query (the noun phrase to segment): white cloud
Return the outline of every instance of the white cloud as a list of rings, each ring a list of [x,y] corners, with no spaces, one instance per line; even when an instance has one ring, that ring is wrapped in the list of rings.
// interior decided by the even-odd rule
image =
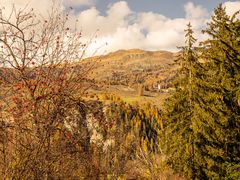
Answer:
[[[101,12],[93,6],[96,0],[59,0],[61,7],[66,7],[71,6],[76,7],[84,5],[85,6],[91,6],[87,10],[77,13],[70,13],[70,23],[73,24],[75,23],[74,19],[78,18],[79,24],[77,28],[83,30],[83,40],[88,41],[97,31],[97,37],[93,39],[95,41],[88,47],[88,55],[92,55],[96,50],[99,54],[120,49],[124,49],[139,48],[149,50],[168,50],[175,51],[177,50],[176,46],[180,46],[184,44],[184,30],[187,24],[190,20],[193,25],[194,30],[196,34],[195,36],[202,40],[204,36],[201,34],[200,30],[205,23],[209,18],[209,14],[207,10],[201,6],[189,2],[184,6],[185,12],[185,18],[170,18],[158,13],[148,12],[135,12],[131,10],[126,1],[119,1],[109,5],[105,15],[101,14]],[[51,7],[51,0],[32,0],[0,0],[0,5],[3,4],[9,6],[13,1],[19,7],[23,7],[26,2],[30,2],[30,5],[36,8],[40,12],[46,12],[46,7]],[[226,3],[227,9],[233,10],[236,4]]]
[[[52,1],[50,0],[40,0],[42,1],[36,0],[0,0],[0,7],[4,7],[5,8],[5,12],[4,10],[6,16],[10,13],[14,5],[16,9],[22,9],[26,8],[29,9],[33,8],[36,14],[40,14],[44,16],[46,16],[48,11],[52,6]],[[62,5],[61,2],[58,2],[60,6]]]
[[[226,8],[226,10],[227,14],[231,16],[232,15],[236,12],[240,10],[240,1],[233,1],[235,2],[231,1],[228,1],[223,4]],[[239,15],[238,17],[240,17]]]
[[[120,1],[110,6],[107,12],[107,15],[105,16],[100,15],[100,12],[94,7],[91,8],[80,13],[78,17],[80,27],[83,31],[85,35],[91,35],[96,32],[99,28],[99,32],[98,35],[108,35],[116,32],[117,28],[120,28],[128,25],[127,19],[127,15],[128,16],[132,13],[127,4],[125,1]]]
[[[118,20],[121,19],[125,17],[131,13],[131,11],[129,7],[128,6],[127,2],[123,1],[118,1],[120,2],[117,2],[111,6],[109,6],[109,11],[108,9],[107,13],[109,17],[110,15],[115,17],[117,21]]]
[[[189,19],[200,19],[208,17],[208,13],[207,9],[206,9],[199,5],[195,6],[192,2],[187,2],[189,3],[185,4],[184,8],[186,13],[186,18]]]
[[[85,36],[89,36],[94,33],[96,29],[100,30],[96,39],[96,43],[94,43],[90,46],[89,51],[90,52],[97,48],[99,53],[114,51],[120,49],[124,49],[139,48],[149,50],[166,50],[175,51],[177,50],[176,46],[180,46],[184,44],[184,30],[189,21],[191,21],[197,37],[201,40],[205,37],[199,32],[203,25],[208,20],[209,16],[207,10],[200,6],[196,6],[192,3],[187,3],[185,6],[186,18],[176,18],[172,19],[160,14],[151,12],[142,12],[138,13],[134,12],[130,9],[125,1],[121,1],[110,5],[106,16],[102,16],[96,8],[92,8],[82,12],[79,15],[79,21]],[[109,46],[104,46],[105,42],[107,42]],[[100,50],[99,47],[103,47]]]
[[[0,0],[0,6],[4,6],[6,10],[6,14],[8,11],[10,14],[13,4],[14,4],[16,8],[17,9],[21,8],[22,9],[26,7],[26,4],[29,9],[31,8],[35,8],[34,9],[37,14],[46,15],[47,15],[51,7],[52,9],[53,2],[55,2],[55,6],[56,5],[62,8],[62,9],[70,7],[77,8],[81,6],[93,6],[96,2],[98,0],[56,0],[58,1],[50,0],[9,0]]]

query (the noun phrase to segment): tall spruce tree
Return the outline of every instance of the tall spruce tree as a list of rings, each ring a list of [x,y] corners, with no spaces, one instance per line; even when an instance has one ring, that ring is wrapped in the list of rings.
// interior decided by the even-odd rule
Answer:
[[[240,106],[239,102],[240,80],[240,27],[239,19],[237,19],[235,14],[231,19],[227,14],[223,6],[219,5],[215,10],[207,29],[203,31],[209,36],[208,40],[204,42],[204,46],[203,57],[205,60],[204,66],[205,70],[202,83],[198,86],[198,101],[195,105],[194,123],[196,127],[195,132],[197,139],[196,147],[201,152],[200,157],[200,165],[207,177],[211,179],[223,179],[221,178],[231,179],[240,178],[240,146],[239,142],[240,138]]]
[[[164,117],[165,127],[163,131],[162,136],[163,150],[167,157],[167,161],[175,171],[183,173],[186,176],[193,179],[200,175],[199,170],[196,159],[196,145],[192,119],[194,115],[195,93],[195,88],[198,77],[198,71],[197,71],[200,67],[195,49],[194,44],[196,40],[193,36],[193,31],[190,23],[189,23],[186,30],[186,46],[181,47],[181,52],[176,62],[180,67],[177,73],[177,75],[173,83],[176,90],[170,98],[168,98],[165,104],[165,110]]]

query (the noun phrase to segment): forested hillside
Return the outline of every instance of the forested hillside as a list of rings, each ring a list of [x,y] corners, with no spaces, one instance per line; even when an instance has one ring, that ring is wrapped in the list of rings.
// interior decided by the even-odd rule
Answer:
[[[187,26],[185,32],[185,46],[179,48],[179,53],[173,53],[165,51],[150,52],[136,49],[127,51],[122,50],[108,55],[88,58],[81,60],[88,45],[81,43],[82,34],[68,27],[69,13],[64,13],[54,6],[47,19],[38,19],[33,10],[13,10],[9,16],[5,16],[3,7],[0,16],[0,119],[0,179],[156,179],[240,179],[240,26],[239,11],[231,16],[227,15],[226,10],[223,6],[219,4],[203,32],[208,39],[198,44],[190,22]]]
[[[126,86],[133,87],[140,83],[152,90],[154,85],[158,83],[162,83],[162,86],[167,85],[169,80],[174,76],[177,67],[173,65],[174,59],[177,53],[173,53],[165,51],[147,51],[136,49],[132,49],[128,50],[121,50],[102,56],[91,57],[83,60],[75,65],[83,67],[91,64],[95,67],[91,71],[88,77],[96,83],[103,85],[101,86],[118,85],[122,85]]]

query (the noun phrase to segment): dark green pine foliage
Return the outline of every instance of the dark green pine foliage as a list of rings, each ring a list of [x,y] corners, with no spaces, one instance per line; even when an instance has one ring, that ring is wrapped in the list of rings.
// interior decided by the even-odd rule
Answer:
[[[240,139],[240,104],[239,102],[240,94],[240,26],[239,19],[234,15],[231,19],[226,13],[222,5],[219,5],[215,10],[207,29],[203,31],[210,37],[204,44],[204,48],[203,55],[205,71],[202,76],[203,80],[201,84],[199,84],[198,91],[199,94],[198,101],[195,105],[194,123],[196,138],[196,147],[201,153],[199,160],[200,164],[208,178],[213,179],[236,179],[240,178],[240,158],[240,147],[239,143]]]
[[[163,150],[167,157],[167,161],[175,171],[182,173],[189,178],[194,179],[203,175],[200,171],[197,161],[198,158],[195,139],[194,128],[192,120],[194,116],[194,110],[196,95],[195,88],[196,90],[196,82],[198,82],[198,69],[201,69],[200,64],[198,61],[197,54],[195,49],[194,44],[196,40],[193,36],[193,31],[189,22],[186,32],[186,46],[182,47],[182,50],[176,61],[176,63],[180,66],[173,84],[176,90],[170,98],[168,98],[165,104],[165,109],[164,118],[165,126],[162,135]]]

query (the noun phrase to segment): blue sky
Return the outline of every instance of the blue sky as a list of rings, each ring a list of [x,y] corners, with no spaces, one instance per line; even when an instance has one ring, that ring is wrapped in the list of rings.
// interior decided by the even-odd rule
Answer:
[[[213,10],[219,3],[223,3],[227,1],[215,0],[191,0],[193,1],[185,0],[126,0],[126,1],[131,9],[137,12],[150,11],[157,13],[160,13],[166,16],[173,18],[180,17],[184,17],[185,13],[184,12],[184,4],[188,3],[189,2],[200,5],[204,7],[209,11],[213,11]],[[115,0],[98,0],[95,5],[104,15],[109,5],[119,1]]]

